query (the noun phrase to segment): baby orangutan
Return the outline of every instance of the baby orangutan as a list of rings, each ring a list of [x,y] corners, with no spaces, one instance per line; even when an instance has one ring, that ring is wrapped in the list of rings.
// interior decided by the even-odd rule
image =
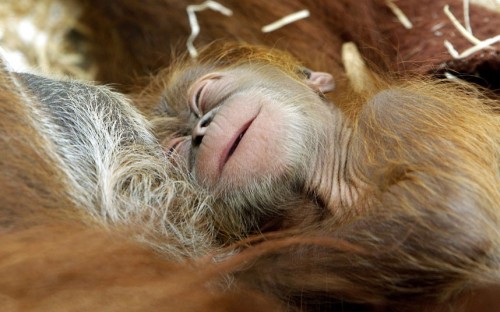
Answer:
[[[443,83],[416,82],[390,86],[379,81],[377,90],[364,94],[366,104],[357,106],[359,96],[353,96],[349,118],[336,106],[329,103],[324,94],[333,90],[333,78],[330,74],[313,72],[303,68],[287,55],[255,46],[226,44],[221,47],[211,45],[197,60],[174,66],[160,100],[159,111],[163,117],[155,121],[166,150],[174,162],[186,170],[197,184],[212,193],[227,210],[242,213],[240,224],[260,229],[276,217],[280,218],[298,206],[319,221],[328,215],[339,224],[361,214],[397,210],[420,213],[422,209],[458,214],[463,217],[495,212],[499,194],[498,160],[499,146],[499,119],[485,103],[465,98],[470,90],[450,87]]]
[[[309,71],[281,52],[243,44],[223,44],[205,49],[198,59],[186,61],[171,67],[166,83],[164,73],[138,101],[160,102],[155,123],[158,134],[171,160],[188,173],[192,182],[215,196],[214,211],[220,218],[217,227],[223,237],[239,237],[261,231],[298,228],[302,236],[340,239],[334,248],[303,246],[285,248],[262,257],[246,277],[260,288],[301,304],[322,302],[318,298],[342,298],[347,301],[400,307],[425,302],[445,302],[469,287],[498,282],[500,175],[500,124],[497,114],[498,102],[489,100],[469,86],[446,82],[412,81],[399,83],[374,81],[374,90],[355,94],[346,90],[334,90],[345,94],[345,103],[331,104],[323,94],[334,89],[331,75]],[[344,112],[338,107],[350,107],[348,112]]]
[[[499,283],[500,124],[495,112],[500,106],[469,86],[434,82],[373,82],[374,90],[356,94],[346,90],[333,90],[332,76],[307,70],[285,53],[245,44],[223,44],[207,47],[196,60],[182,60],[157,77],[146,91],[134,97],[134,104],[145,107],[160,103],[151,114],[153,125],[125,97],[104,87],[81,82],[0,71],[1,145],[3,154],[0,160],[0,230],[6,232],[0,253],[0,294],[13,302],[34,304],[50,290],[56,292],[58,308],[83,297],[95,306],[106,299],[120,308],[133,291],[124,286],[162,290],[164,285],[175,292],[164,298],[162,291],[132,300],[139,303],[160,302],[166,310],[177,292],[165,271],[176,269],[157,258],[147,263],[152,254],[127,241],[124,236],[139,237],[171,260],[194,259],[208,255],[201,264],[220,260],[204,279],[195,278],[203,269],[185,271],[192,283],[218,289],[215,275],[234,273],[236,294],[246,294],[245,286],[271,297],[271,306],[277,298],[289,308],[309,311],[326,310],[334,306],[399,311],[436,311],[456,304],[471,291]],[[84,227],[105,227],[121,234],[115,237],[98,232],[69,235],[78,229]],[[330,103],[323,94],[332,91],[345,94],[343,102]],[[81,272],[100,272],[101,263],[108,263],[106,284],[99,274],[86,274]],[[19,278],[22,271],[44,286],[35,287]],[[100,249],[112,239],[114,247],[101,254]],[[112,299],[102,297],[108,287],[114,293]],[[137,256],[130,264],[119,255]],[[247,236],[266,231],[264,238]],[[67,215],[69,225],[58,226]],[[68,294],[65,282],[75,286]],[[85,253],[74,255],[81,245]],[[209,303],[198,302],[211,311]],[[53,263],[67,263],[55,269]],[[80,263],[89,265],[80,272]],[[90,289],[86,296],[79,290]]]
[[[215,206],[224,205],[223,210],[234,216],[233,223],[248,227],[243,232],[261,229],[268,226],[271,219],[279,217],[294,207],[309,210],[317,210],[318,215],[323,213],[325,205],[333,211],[340,208],[342,201],[352,202],[357,191],[348,192],[347,183],[326,172],[322,159],[342,159],[333,170],[345,172],[345,147],[349,140],[349,135],[340,138],[329,125],[336,125],[334,130],[347,133],[350,129],[341,129],[346,126],[321,94],[333,89],[333,78],[328,74],[308,71],[285,73],[280,66],[286,66],[289,59],[284,59],[280,65],[264,64],[233,64],[224,69],[205,65],[184,69],[174,74],[170,85],[165,91],[160,107],[167,115],[178,117],[177,123],[170,120],[163,122],[165,149],[175,162],[186,169],[199,185],[221,201]],[[343,192],[345,198],[334,196],[331,192]],[[243,53],[250,51],[237,51]]]

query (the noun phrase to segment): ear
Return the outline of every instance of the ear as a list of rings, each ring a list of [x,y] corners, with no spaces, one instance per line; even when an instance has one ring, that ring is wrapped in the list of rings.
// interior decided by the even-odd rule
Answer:
[[[327,93],[333,91],[335,85],[333,77],[331,74],[323,72],[316,72],[312,71],[308,73],[307,84],[312,88],[321,92],[322,93]]]

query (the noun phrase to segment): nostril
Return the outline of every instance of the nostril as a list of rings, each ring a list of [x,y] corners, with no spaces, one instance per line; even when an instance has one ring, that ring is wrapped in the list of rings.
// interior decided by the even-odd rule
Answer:
[[[197,123],[192,132],[192,136],[194,137],[197,136],[201,136],[201,137],[205,135],[206,131],[206,127],[203,126],[199,123]]]
[[[194,145],[198,145],[201,144],[202,139],[206,132],[206,127],[204,126],[202,126],[201,119],[195,126],[192,132],[192,141]]]
[[[192,144],[195,146],[199,146],[201,144],[203,137],[204,136],[193,136],[192,139]]]
[[[208,127],[212,121],[218,109],[214,109],[209,112],[203,115],[196,124],[192,132],[192,138],[193,144],[197,145],[201,144],[202,139],[206,132]]]

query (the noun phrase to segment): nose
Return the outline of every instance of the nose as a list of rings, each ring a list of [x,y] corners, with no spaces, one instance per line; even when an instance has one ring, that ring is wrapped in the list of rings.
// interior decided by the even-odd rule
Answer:
[[[201,142],[205,134],[206,134],[207,128],[212,121],[215,115],[216,111],[216,109],[215,109],[208,112],[201,117],[196,124],[193,129],[191,134],[192,138],[192,141],[194,145],[198,145],[202,143]]]

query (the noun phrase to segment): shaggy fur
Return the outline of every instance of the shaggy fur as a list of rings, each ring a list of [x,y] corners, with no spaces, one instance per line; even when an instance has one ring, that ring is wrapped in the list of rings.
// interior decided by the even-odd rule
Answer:
[[[498,260],[500,243],[499,229],[500,171],[500,121],[495,112],[499,106],[498,102],[484,97],[479,91],[467,85],[422,81],[395,83],[378,80],[373,83],[373,89],[357,95],[364,98],[357,107],[351,97],[344,100],[351,101],[350,118],[340,116],[343,120],[334,131],[346,134],[348,126],[352,131],[347,140],[344,173],[351,181],[361,181],[362,188],[357,190],[357,200],[337,203],[331,216],[316,217],[314,225],[300,231],[308,236],[339,239],[341,242],[330,241],[332,247],[294,247],[278,251],[257,261],[257,271],[269,267],[260,278],[251,275],[250,281],[287,300],[300,300],[314,304],[319,297],[335,294],[351,302],[378,304],[387,304],[395,309],[410,307],[422,300],[445,301],[459,294],[466,288],[498,282],[499,274]],[[152,85],[149,96],[142,94],[141,101],[162,103],[166,101],[172,107],[183,107],[182,98],[188,83],[179,71],[190,73],[210,64],[214,70],[235,66],[274,64],[293,76],[298,70],[285,54],[281,60],[279,53],[246,45],[223,44],[212,46],[201,53],[199,60],[187,62],[189,67],[173,67],[168,74],[162,73]],[[165,117],[156,121],[167,138],[186,126],[181,109],[177,112],[163,110]],[[316,213],[314,209],[292,210],[291,215],[297,214],[299,219]],[[336,157],[323,160],[322,168],[331,168]],[[349,248],[344,249],[342,242],[350,243]]]
[[[443,44],[444,39],[451,41],[456,49],[461,52],[472,46],[456,29],[442,10],[446,3],[458,19],[462,21],[462,0],[430,1],[394,1],[414,24],[411,30],[404,28],[384,0],[369,0],[355,1],[343,0],[331,1],[283,0],[268,2],[259,0],[241,1],[219,1],[234,12],[230,18],[209,10],[196,14],[200,25],[200,34],[195,41],[195,46],[201,47],[216,40],[241,40],[254,44],[260,44],[288,51],[304,62],[306,66],[336,73],[337,86],[344,88],[342,73],[341,46],[346,42],[354,42],[372,69],[392,72],[407,77],[416,74],[436,74],[440,76],[447,71],[493,89],[498,89],[498,80],[500,59],[499,44],[461,60],[453,60]],[[98,69],[97,77],[100,81],[123,84],[122,90],[129,90],[138,84],[136,79],[169,65],[173,58],[172,49],[185,51],[185,43],[190,33],[186,11],[187,2],[152,0],[141,2],[123,0],[113,4],[92,0],[82,1],[83,13],[80,20],[91,32],[89,36],[90,58],[96,62]],[[482,40],[498,35],[500,24],[499,12],[471,4],[470,18],[474,35]],[[291,24],[270,33],[261,33],[261,27],[302,9],[310,10],[310,17]]]
[[[220,240],[220,215],[214,214],[215,198],[195,186],[166,160],[147,120],[122,96],[106,88],[73,81],[52,79],[28,74],[12,75],[2,71],[0,78],[0,151],[0,208],[1,241],[0,264],[0,302],[10,309],[93,309],[106,305],[111,310],[192,309],[206,310],[279,309],[276,299],[292,308],[314,311],[336,308],[357,310],[436,311],[476,308],[477,301],[498,291],[499,275],[500,129],[498,101],[489,100],[473,87],[422,81],[400,83],[377,81],[370,93],[350,93],[348,83],[344,81],[338,47],[345,39],[357,42],[370,62],[391,65],[387,60],[395,57],[392,45],[384,40],[383,32],[366,30],[379,28],[373,13],[380,3],[339,2],[315,4],[310,9],[320,18],[289,26],[290,38],[282,39],[283,32],[262,36],[258,27],[303,7],[298,3],[277,3],[272,11],[263,3],[235,3],[233,9],[243,6],[236,17],[250,27],[233,27],[217,15],[218,23],[203,26],[206,42],[234,30],[228,35],[288,48],[310,65],[318,65],[339,74],[335,104],[342,109],[354,133],[352,159],[361,167],[356,176],[368,186],[355,214],[341,220],[331,217],[321,220],[298,204],[287,219],[279,221],[276,228],[300,227],[242,241],[227,247],[232,240]],[[186,21],[177,19],[185,4],[151,1],[138,5],[126,0],[119,6],[88,0],[83,21],[93,29],[94,56],[99,63],[101,81],[124,83],[120,88],[129,91],[146,83],[135,78],[170,63],[170,48],[188,33]],[[154,114],[170,72],[160,73],[139,106],[150,115]],[[228,292],[222,291],[218,273],[237,279]],[[166,258],[177,260],[175,265],[137,244],[138,240],[155,247]],[[344,17],[367,22],[362,25],[351,25],[330,17],[341,13]],[[180,259],[202,257],[198,266],[179,264]],[[241,54],[255,62],[258,49],[251,47]],[[281,56],[288,70],[299,66],[288,57]],[[220,262],[216,267],[206,265],[214,259]],[[94,228],[109,228],[112,234]],[[170,117],[174,126],[183,124]],[[161,140],[168,132],[157,132]],[[470,307],[462,302],[471,297]],[[274,56],[266,59],[276,65]],[[311,41],[310,34],[319,36]]]

